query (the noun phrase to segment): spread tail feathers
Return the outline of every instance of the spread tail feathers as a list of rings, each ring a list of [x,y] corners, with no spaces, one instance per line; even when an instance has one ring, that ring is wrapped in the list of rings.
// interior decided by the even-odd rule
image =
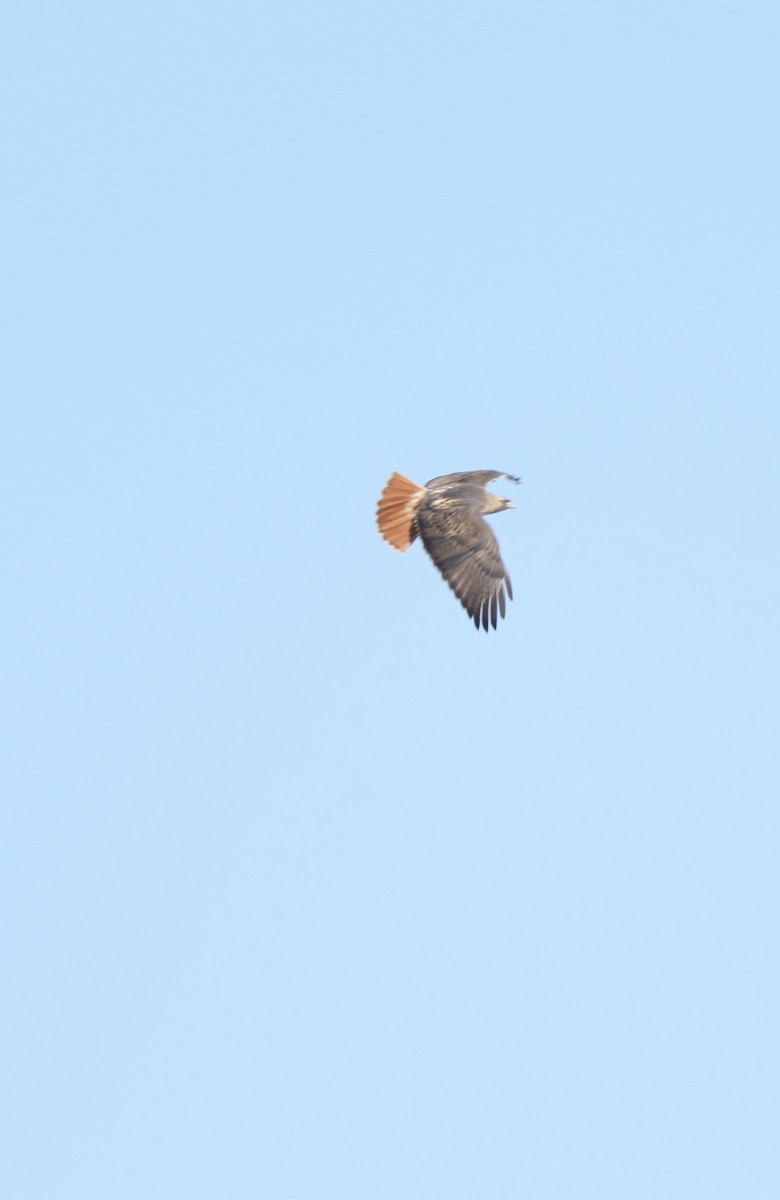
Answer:
[[[377,523],[381,534],[394,548],[402,552],[408,549],[417,535],[415,524],[415,512],[421,496],[425,493],[425,489],[395,471],[387,484],[377,505]]]

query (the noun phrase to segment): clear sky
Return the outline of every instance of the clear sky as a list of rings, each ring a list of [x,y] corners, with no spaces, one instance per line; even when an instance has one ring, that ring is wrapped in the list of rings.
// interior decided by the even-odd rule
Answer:
[[[780,755],[778,750],[780,441],[780,11],[775,3],[226,3],[44,4],[9,3],[2,21],[2,431],[4,777],[0,853],[2,919],[0,1191],[13,1200],[259,1199],[268,1200],[771,1200],[780,1195]],[[417,544],[402,558],[378,538],[374,504],[393,469],[416,480],[477,467],[522,475],[514,510],[492,517],[516,595],[498,632],[477,632]]]

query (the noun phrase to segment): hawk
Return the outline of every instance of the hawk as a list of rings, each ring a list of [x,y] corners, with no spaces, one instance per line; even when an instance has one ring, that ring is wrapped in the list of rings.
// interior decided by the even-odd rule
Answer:
[[[516,507],[509,499],[485,491],[486,484],[502,477],[520,484],[518,477],[495,471],[483,470],[446,475],[434,478],[423,487],[394,471],[383,491],[377,507],[377,522],[381,536],[399,551],[405,552],[418,535],[430,557],[477,627],[488,631],[490,623],[496,630],[498,612],[505,618],[507,593],[512,600],[511,581],[501,559],[497,538],[482,516]]]

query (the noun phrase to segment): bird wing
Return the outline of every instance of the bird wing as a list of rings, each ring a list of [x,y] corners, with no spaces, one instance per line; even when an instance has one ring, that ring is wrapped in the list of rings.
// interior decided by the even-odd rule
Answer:
[[[516,483],[520,482],[519,478],[506,473],[488,470],[462,472],[436,477],[425,485],[428,490],[440,490],[449,489],[456,485],[472,485],[476,487],[483,488],[495,479],[506,478]]]
[[[465,495],[458,495],[458,489],[446,487],[444,494],[437,495],[435,489],[422,496],[417,508],[416,523],[418,532],[429,555],[478,628],[480,624],[487,632],[490,622],[496,629],[498,611],[504,618],[506,610],[506,593],[512,598],[511,583],[501,558],[497,539],[492,529],[482,518],[479,511],[479,492],[475,497],[468,485],[474,483],[473,475],[489,476],[488,481],[499,476],[490,472],[474,472],[468,480],[458,476],[440,477],[452,482],[463,481]]]

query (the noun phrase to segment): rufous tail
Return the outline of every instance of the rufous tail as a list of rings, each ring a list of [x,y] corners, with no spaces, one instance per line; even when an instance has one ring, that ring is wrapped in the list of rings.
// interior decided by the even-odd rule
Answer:
[[[415,513],[420,499],[425,492],[424,488],[395,471],[390,478],[380,498],[377,508],[377,524],[384,539],[400,552],[405,552],[416,538]]]

